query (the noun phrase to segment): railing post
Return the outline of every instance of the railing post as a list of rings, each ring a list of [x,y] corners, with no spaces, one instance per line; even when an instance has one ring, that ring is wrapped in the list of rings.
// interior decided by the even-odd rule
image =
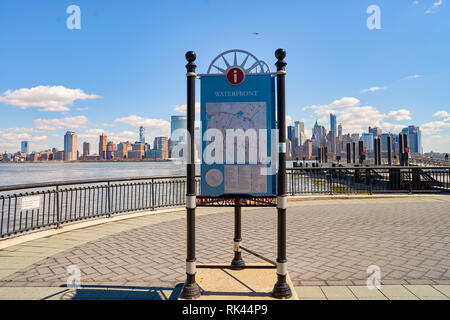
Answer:
[[[60,186],[56,185],[56,200],[55,198],[56,203],[57,225],[56,229],[60,228],[61,224],[60,210],[59,203],[59,187]]]
[[[155,202],[154,185],[154,179],[151,179],[151,210],[154,211],[155,209]]]
[[[294,193],[294,171],[292,170],[290,171],[291,179],[291,194],[293,197]]]
[[[108,217],[111,218],[112,214],[111,209],[111,205],[110,188],[110,181],[108,181],[107,188],[107,195],[108,199],[107,197],[108,207]]]
[[[330,169],[329,187],[329,195],[333,195],[333,189],[332,191],[333,181],[333,170],[335,169]]]
[[[413,192],[413,183],[412,168],[408,168],[409,175],[410,187],[409,194],[412,194]]]

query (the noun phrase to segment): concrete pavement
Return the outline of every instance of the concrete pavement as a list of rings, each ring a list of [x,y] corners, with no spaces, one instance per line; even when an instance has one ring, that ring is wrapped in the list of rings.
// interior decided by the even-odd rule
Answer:
[[[450,286],[450,196],[411,196],[402,198],[390,197],[384,198],[298,201],[290,200],[288,214],[288,255],[290,276],[300,299],[367,298],[394,299],[398,298],[413,299],[449,299]],[[184,281],[185,255],[185,209],[176,209],[165,212],[142,213],[112,222],[88,226],[39,238],[35,234],[29,241],[21,243],[11,238],[12,246],[6,246],[3,240],[0,251],[0,299],[9,297],[50,298],[112,297],[123,298],[170,298],[177,285]],[[197,251],[198,263],[228,263],[232,260],[233,208],[199,208],[197,223]],[[272,208],[244,208],[243,213],[243,245],[272,259],[276,258],[276,210]],[[83,288],[76,293],[63,287],[68,277],[67,266],[79,266]],[[366,289],[367,268],[374,265],[380,268],[382,288],[375,291]],[[255,257],[244,254],[246,262],[260,262]]]

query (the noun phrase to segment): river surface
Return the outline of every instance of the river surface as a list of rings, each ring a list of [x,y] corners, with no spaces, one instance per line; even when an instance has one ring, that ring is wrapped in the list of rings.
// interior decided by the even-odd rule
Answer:
[[[20,184],[27,184],[48,182],[78,180],[89,179],[117,178],[122,178],[148,176],[160,176],[181,175],[185,174],[185,166],[177,164],[168,161],[166,162],[65,162],[15,163],[0,163],[0,186]]]
[[[184,165],[169,161],[155,162],[149,162],[144,161],[140,162],[47,162],[25,163],[4,163],[0,162],[0,186],[49,182],[91,179],[118,178],[161,176],[184,175],[186,172]],[[200,174],[200,165],[196,165],[197,174]],[[288,161],[287,166],[292,168],[292,161]]]

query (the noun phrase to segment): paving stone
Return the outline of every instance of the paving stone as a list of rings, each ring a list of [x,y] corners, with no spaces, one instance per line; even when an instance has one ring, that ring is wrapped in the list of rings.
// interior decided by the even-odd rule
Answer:
[[[446,298],[446,296],[442,293],[431,286],[427,285],[405,285],[406,288],[410,291],[416,296],[421,299],[430,298]]]
[[[381,270],[382,284],[450,284],[450,218],[447,213],[450,209],[450,202],[411,199],[320,201],[290,204],[288,211],[288,265],[292,281],[296,285],[358,285],[365,286],[368,266],[377,265]],[[6,282],[19,285],[25,283],[65,283],[68,275],[65,269],[71,264],[80,266],[83,282],[100,283],[113,280],[128,283],[138,281],[171,283],[185,280],[185,213],[180,211],[136,218],[122,222],[109,223],[33,241],[0,251],[0,287]],[[197,216],[197,253],[198,263],[228,263],[232,260],[233,232],[233,208],[199,208]],[[243,208],[243,244],[269,258],[276,259],[276,216],[273,208]],[[256,258],[244,252],[245,262],[261,262]],[[62,244],[56,249],[43,248],[47,245],[58,241]],[[363,204],[364,210],[357,209]]]
[[[353,300],[357,299],[355,295],[350,291],[347,286],[329,286],[327,287],[321,287],[322,290],[327,298],[327,299],[332,300]]]

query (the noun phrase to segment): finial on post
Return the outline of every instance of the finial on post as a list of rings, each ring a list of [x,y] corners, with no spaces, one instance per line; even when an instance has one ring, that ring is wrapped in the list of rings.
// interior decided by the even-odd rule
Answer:
[[[195,70],[197,66],[196,66],[194,62],[196,59],[196,55],[194,51],[188,51],[187,53],[186,51],[185,57],[188,62],[188,64],[186,64],[186,68],[189,76],[189,73],[194,73],[191,75],[195,75]]]
[[[285,68],[287,64],[284,60],[285,56],[286,58],[286,53],[285,49],[280,48],[275,51],[275,57],[276,57],[278,61],[275,64],[277,68],[277,71],[281,71],[285,72]]]

